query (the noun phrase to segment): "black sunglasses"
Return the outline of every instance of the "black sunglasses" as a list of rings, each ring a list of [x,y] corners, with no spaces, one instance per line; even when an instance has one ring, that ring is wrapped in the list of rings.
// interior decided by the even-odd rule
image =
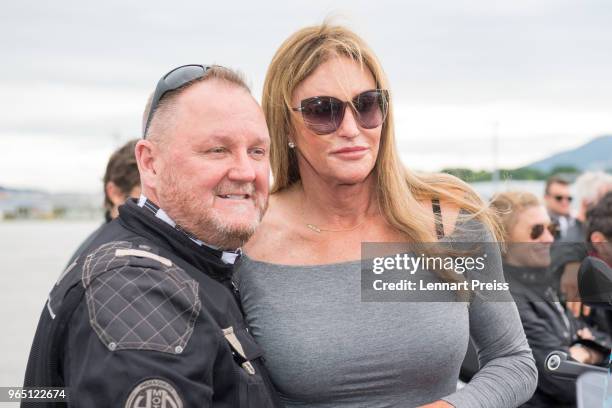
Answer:
[[[545,229],[549,231],[552,236],[555,237],[558,232],[558,228],[557,224],[552,223],[547,225],[541,224],[537,224],[531,227],[530,238],[533,240],[539,239],[542,235],[544,233]]]
[[[334,97],[326,96],[318,96],[305,99],[301,101],[300,106],[291,110],[301,112],[302,116],[307,127],[315,133],[320,135],[333,133],[339,128],[343,120],[347,105],[350,106],[359,125],[363,128],[368,129],[372,129],[382,125],[386,117],[388,106],[389,96],[386,90],[375,89],[363,92],[353,98],[350,102],[346,101],[342,101]]]
[[[571,203],[573,199],[573,197],[572,196],[556,195],[555,194],[554,199],[558,202],[562,202],[560,201],[566,200]]]
[[[163,76],[158,82],[153,96],[145,125],[143,131],[143,139],[145,138],[154,113],[165,94],[172,91],[176,90],[189,83],[204,76],[213,66],[194,64],[189,64],[174,68]]]

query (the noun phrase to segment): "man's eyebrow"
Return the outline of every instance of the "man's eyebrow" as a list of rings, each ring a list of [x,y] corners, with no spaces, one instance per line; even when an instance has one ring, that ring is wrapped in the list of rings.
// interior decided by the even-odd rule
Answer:
[[[198,144],[200,145],[205,145],[217,143],[232,145],[238,143],[235,137],[229,134],[219,133],[214,133]],[[254,139],[254,144],[261,145],[267,145],[270,143],[269,138],[262,137],[257,135]]]
[[[256,144],[265,145],[269,145],[270,143],[270,139],[268,138],[257,136],[256,139]]]
[[[210,132],[208,139],[225,141],[232,138],[232,134],[224,131],[212,131],[214,132]]]

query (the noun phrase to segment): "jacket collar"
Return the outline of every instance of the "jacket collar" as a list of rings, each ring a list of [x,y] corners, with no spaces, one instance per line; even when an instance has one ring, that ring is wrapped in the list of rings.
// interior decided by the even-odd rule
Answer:
[[[233,271],[233,265],[224,261],[224,251],[219,250],[196,242],[183,230],[179,229],[157,216],[154,212],[139,206],[137,201],[133,199],[128,199],[125,204],[119,207],[119,222],[126,228],[137,234],[142,236],[163,247],[201,271],[218,280],[224,280],[230,278]]]
[[[149,211],[155,215],[155,217],[160,219],[189,238],[193,242],[200,246],[205,246],[214,250],[219,254],[223,262],[229,264],[234,264],[241,253],[241,249],[239,248],[233,251],[225,251],[206,243],[180,226],[162,209],[142,194],[137,202],[138,206]]]
[[[527,285],[534,285],[538,286],[542,285],[551,286],[552,282],[552,275],[548,268],[536,267],[520,267],[504,263],[503,266],[504,273],[508,280],[515,280]]]

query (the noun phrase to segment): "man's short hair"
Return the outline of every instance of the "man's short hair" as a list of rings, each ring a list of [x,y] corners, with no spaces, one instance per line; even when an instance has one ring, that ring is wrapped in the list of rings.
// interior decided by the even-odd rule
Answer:
[[[180,94],[193,85],[197,83],[212,79],[216,79],[243,89],[250,93],[252,93],[242,73],[222,66],[214,65],[209,68],[202,77],[196,79],[188,82],[176,89],[165,93],[161,99],[152,115],[146,134],[144,133],[148,116],[150,111],[154,92],[151,93],[146,104],[142,119],[142,126],[144,137],[151,140],[160,141],[163,136],[169,129],[171,124],[172,114],[175,108],[177,99]]]
[[[567,186],[571,183],[568,180],[558,175],[553,175],[547,179],[545,186],[545,193],[547,196],[550,192],[550,186],[553,184],[560,184],[566,186]]]
[[[108,217],[114,205],[107,193],[106,186],[111,181],[124,194],[128,196],[133,189],[140,185],[140,177],[135,156],[135,146],[138,140],[137,138],[128,142],[113,153],[109,159],[103,179],[104,189],[104,206]]]
[[[589,243],[591,235],[595,232],[599,232],[604,235],[608,239],[612,239],[612,192],[607,192],[598,203],[587,212],[586,229],[586,238]]]

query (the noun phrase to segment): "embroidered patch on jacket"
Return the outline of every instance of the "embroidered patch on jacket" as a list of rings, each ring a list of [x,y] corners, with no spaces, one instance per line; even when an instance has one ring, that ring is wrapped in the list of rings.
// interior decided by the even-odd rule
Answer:
[[[142,382],[135,386],[129,395],[124,408],[183,408],[183,402],[175,388],[167,382],[161,379],[150,379]]]
[[[154,350],[174,354],[181,354],[193,332],[195,323],[201,307],[198,291],[198,283],[183,270],[175,265],[171,261],[156,254],[132,247],[132,242],[112,242],[102,246],[86,258],[83,268],[82,282],[86,290],[86,298],[91,326],[108,349],[112,351],[126,349]]]

